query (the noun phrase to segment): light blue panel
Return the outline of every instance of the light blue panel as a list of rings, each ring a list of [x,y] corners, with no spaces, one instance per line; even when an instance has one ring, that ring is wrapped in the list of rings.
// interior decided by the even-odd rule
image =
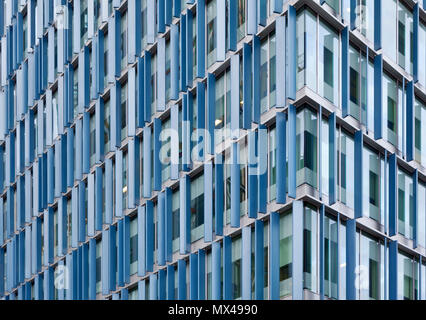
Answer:
[[[240,58],[239,54],[235,54],[231,56],[231,63],[230,61],[231,69],[231,113],[230,111],[231,117],[231,138],[236,140],[239,136],[239,124],[240,102],[239,96],[240,90],[240,80],[239,78],[240,72],[239,68],[240,64]]]
[[[165,263],[165,193],[161,191],[158,195],[157,210],[157,246],[158,244],[157,252],[158,256],[157,260],[157,264],[162,267]]]
[[[238,2],[236,1],[228,1],[226,5],[227,20],[228,25],[227,26],[227,32],[228,50],[235,51],[236,51],[237,43],[237,38],[238,10]],[[245,29],[244,32],[245,34]]]
[[[181,177],[179,185],[180,207],[180,235],[179,239],[180,243],[180,253],[183,254],[190,252],[191,237],[190,218],[191,220],[190,195],[190,179],[188,175],[185,175]]]
[[[206,52],[205,48],[206,44],[205,35],[205,0],[198,0],[196,4],[196,26],[197,30],[196,31],[197,41],[196,52],[197,72],[196,76],[199,78],[205,78],[205,67],[206,69],[205,62]]]
[[[252,47],[252,100],[253,98],[252,107],[253,108],[252,115],[253,116],[252,121],[255,123],[260,123],[260,77],[258,76],[260,73],[260,38],[257,36],[253,36]]]
[[[141,16],[141,1],[135,0],[129,0],[127,4],[127,18],[128,40],[127,38],[128,44],[128,63],[132,63],[136,62],[136,57],[140,54],[141,48],[141,30],[142,24],[140,20]]]
[[[121,50],[120,52],[121,44],[121,13],[117,10],[113,10],[115,14],[108,19],[108,79],[109,83],[115,83],[115,78],[120,76],[121,70]]]
[[[105,223],[107,224],[111,224],[113,220],[113,165],[112,160],[111,158],[107,158],[105,162]]]
[[[166,262],[171,262],[172,260],[172,250],[173,252],[172,243],[172,232],[173,228],[172,207],[172,190],[169,188],[165,188],[165,200],[164,198],[165,204],[165,239],[165,256]]]
[[[73,53],[78,54],[80,50],[81,37],[79,32],[73,32],[73,49],[74,47]],[[81,24],[81,15],[79,14],[73,14],[73,25],[76,26],[80,26]],[[76,12],[81,12],[81,5],[80,0],[76,0],[74,1],[73,2],[73,11]],[[45,5],[47,2],[49,1],[45,1]],[[53,11],[53,7],[52,5],[52,9]]]
[[[175,288],[175,279],[174,281],[175,273],[175,269],[174,265],[167,265],[167,300],[174,300],[175,298],[174,294]],[[1,251],[0,253],[1,255]]]
[[[145,80],[144,67],[144,57],[138,57],[137,61],[137,66],[138,70],[136,74],[136,110],[136,127],[139,128],[144,126],[144,107],[145,103],[144,96],[144,84]]]
[[[166,42],[165,38],[158,38],[157,45],[157,102],[156,111],[164,111],[166,107],[166,79],[165,81],[166,73]],[[160,2],[163,1],[165,0],[160,0]]]
[[[225,49],[226,41],[225,37],[226,31],[226,0],[217,0],[216,3],[216,7],[217,11],[216,16],[216,52],[216,61],[224,61],[225,59]]]
[[[88,299],[92,300],[96,300],[96,270],[97,272],[96,265],[96,239],[92,238],[89,241],[89,250],[88,254],[89,270],[88,282],[89,284],[89,292]]]
[[[205,265],[206,261],[205,250],[201,249],[199,250],[198,251],[198,277],[197,275],[198,281],[198,300],[204,300],[206,299],[205,295],[206,289],[206,270]]]
[[[215,208],[215,231],[216,235],[223,235],[223,224],[224,202],[224,176],[223,157],[222,153],[215,156],[214,170],[215,196],[214,194]]]
[[[232,241],[230,236],[225,236],[223,239],[223,299],[226,300],[231,300],[232,298],[233,293],[232,291],[233,287],[232,278]]]
[[[190,91],[188,93],[183,95],[182,110],[182,123],[181,127],[182,145],[182,171],[190,171],[191,165],[191,141],[193,113],[193,97]]]
[[[74,178],[74,129],[70,127],[67,131],[67,135],[66,138],[67,142],[66,163],[65,160],[65,156],[63,159],[66,164],[67,176],[67,187],[71,187],[73,186]]]
[[[153,1],[148,1],[147,4],[147,36],[146,36],[148,45],[149,44],[153,44],[155,41],[156,32],[155,29],[156,25],[155,20],[155,2]]]
[[[337,132],[336,125],[336,113],[331,113],[328,120],[329,128],[329,169],[329,205],[333,205],[336,201],[337,189],[336,191],[337,173],[337,145],[336,130]]]
[[[179,259],[181,260],[178,260],[177,268],[178,276],[178,295],[177,299],[180,300],[186,300],[187,298],[186,278],[186,261],[183,259]]]
[[[259,167],[263,165],[258,160],[256,154],[256,147],[258,136],[257,131],[249,131],[248,134],[248,216],[251,218],[257,218],[258,206],[258,191],[257,193],[258,185],[258,179]]]
[[[111,126],[110,130],[111,130],[110,144],[112,151],[116,148],[121,146],[121,85],[119,81],[116,81],[114,85],[110,90],[110,112]]]
[[[91,172],[88,176],[88,187],[87,208],[87,232],[89,237],[91,237],[95,235],[95,174]]]
[[[118,217],[122,217],[123,215],[124,208],[123,197],[123,155],[122,150],[118,150],[116,151],[115,160],[115,216]]]
[[[109,254],[108,242],[110,241],[109,238],[109,230],[105,229],[102,232],[102,249],[101,270],[101,274],[102,294],[104,295],[109,294],[109,273],[111,272],[109,262],[110,259]]]
[[[83,157],[82,172],[83,174],[87,174],[89,172],[90,168],[90,116],[89,112],[84,112],[83,115],[83,131],[82,140],[83,146],[82,144]]]
[[[151,196],[151,141],[151,128],[147,126],[143,128],[143,197],[148,198],[152,197]]]
[[[154,206],[152,201],[148,200],[146,203],[145,207],[146,213],[146,271],[148,272],[152,272],[153,270],[154,258],[154,248],[155,239],[154,210]]]
[[[281,177],[277,179],[276,202],[280,204],[286,204],[286,184],[287,178],[286,157],[286,114],[281,112],[276,114],[276,139],[277,145],[276,150],[276,165],[277,177]]]
[[[171,155],[172,161],[170,165],[170,178],[173,180],[177,180],[179,177],[179,162],[180,164],[179,155],[179,143],[180,145],[179,138],[179,105],[172,105],[170,109],[170,113],[171,129],[173,134],[175,135],[170,138],[174,140],[171,143]],[[179,161],[173,161],[173,159],[177,160]]]
[[[406,127],[405,125],[406,131],[406,151],[407,161],[412,161],[414,158],[414,85],[412,80],[407,83],[406,94]]]
[[[220,242],[213,242],[212,245],[212,272],[211,270],[212,276],[212,300],[220,300],[221,298],[221,247]]]
[[[127,103],[128,108],[127,117],[127,134],[130,138],[136,135],[137,120],[136,97],[136,67],[131,67],[133,68],[128,69],[127,94]]]
[[[137,227],[138,229],[138,250],[137,254],[138,258],[138,276],[144,276],[146,273],[146,250],[145,246],[146,240],[146,213],[145,206],[139,206],[137,215],[138,223]]]
[[[355,218],[359,218],[363,216],[363,168],[363,135],[362,130],[358,130],[360,131],[355,132],[355,167],[354,178],[355,176],[354,187],[355,193],[354,210]]]
[[[125,284],[129,284],[130,282],[130,220],[129,216],[125,216],[123,220],[124,229],[123,236],[124,237],[123,242],[123,279]]]
[[[398,231],[397,228],[397,169],[398,171],[397,162],[397,158],[396,154],[392,154],[389,158],[389,166],[388,164],[389,172],[388,170],[389,182],[388,188],[389,196],[388,194],[389,200],[389,235],[392,236],[396,235]]]
[[[204,164],[204,224],[204,242],[211,242],[213,238],[213,165],[211,161],[209,161]]]
[[[287,37],[287,83],[288,83],[287,90],[287,97],[293,100],[297,99],[296,98],[296,91],[297,59],[297,55],[296,50],[297,46],[296,41],[296,11],[295,7],[290,5],[288,8],[288,14]]]
[[[382,138],[382,121],[383,113],[382,98],[383,90],[382,86],[383,72],[383,59],[382,54],[375,56],[374,61],[374,139],[378,140]]]
[[[68,219],[67,214],[67,199],[65,196],[61,196],[58,200],[58,256],[60,257],[64,256],[66,251],[68,247],[68,231],[67,233],[68,228],[67,223]]]
[[[279,277],[280,267],[280,214],[276,212],[272,212],[270,215],[270,223],[269,227],[270,231],[270,243],[269,266],[270,277],[269,294],[269,298],[273,300],[279,299],[280,295],[280,281]],[[294,288],[297,284],[293,283]],[[294,238],[297,236],[295,234]]]
[[[135,136],[134,138],[129,140],[128,145],[128,160],[129,158],[128,165],[128,208],[135,208],[139,204],[140,192],[140,146],[139,137]]]
[[[258,168],[258,212],[266,213],[267,209],[267,198],[268,178],[268,174],[267,170],[261,170],[264,166],[262,165],[267,163],[267,155],[268,151],[267,148],[268,142],[268,138],[266,126],[262,125],[259,125],[258,136],[258,160],[261,165]]]
[[[117,223],[117,286],[120,287],[124,286],[124,269],[123,271],[124,263],[124,219],[120,219]]]
[[[28,110],[27,114],[25,116],[25,166],[29,166],[32,161],[33,163],[34,157],[34,111],[32,110]],[[0,181],[1,179],[0,185],[0,187],[3,182],[3,180],[1,176],[0,177]],[[0,173],[1,174],[3,174],[3,172]]]
[[[247,4],[247,33],[248,35],[252,35],[257,33],[257,1],[253,0],[248,0],[246,6]],[[261,5],[263,4],[258,4]]]
[[[78,187],[76,186],[72,188],[72,199],[71,197],[72,205],[72,216],[71,239],[72,237],[71,244],[72,248],[77,248],[78,244],[78,224],[79,220],[78,211]]]
[[[275,71],[276,83],[276,107],[282,108],[286,106],[286,54],[277,54],[276,57]],[[276,52],[286,52],[286,16],[278,16],[275,22],[276,26]]]
[[[40,100],[37,105],[37,139],[38,137],[37,144],[37,154],[40,155],[43,153],[45,145],[44,144],[44,132],[45,134],[44,125],[44,121],[42,115],[44,115],[44,101]]]
[[[418,229],[419,225],[418,208],[417,210],[418,204],[418,187],[419,183],[418,176],[418,169],[415,169],[415,170],[412,176],[413,182],[413,194],[412,215],[414,216],[413,235],[413,247],[417,249],[418,241]]]
[[[251,274],[252,270],[251,261],[252,261],[251,254],[252,251],[251,246],[252,241],[251,230],[251,226],[247,226],[242,229],[242,259],[241,269],[242,268],[241,282],[242,300],[250,300],[252,297],[252,291],[251,293],[252,283]]]
[[[89,73],[90,75],[90,57],[89,48],[85,45],[82,50],[79,54],[78,63],[79,66],[78,71],[78,109],[80,113],[84,111],[84,109],[88,107],[90,100]]]
[[[96,231],[100,231],[102,230],[103,218],[103,211],[104,213],[103,204],[103,179],[104,181],[103,173],[103,169],[100,167],[96,167],[95,172],[95,220],[94,222]]]
[[[24,271],[25,279],[27,279],[31,278],[31,226],[27,225],[24,232],[25,236],[25,255],[23,263],[24,263]],[[2,252],[0,252],[0,255],[2,255]],[[0,272],[0,278],[2,274]],[[0,296],[1,294],[1,289],[0,291]]]
[[[189,257],[189,273],[190,277],[189,286],[190,286],[189,291],[189,299],[192,300],[197,300],[198,298],[198,258],[197,254],[193,253],[191,253]]]
[[[100,97],[96,102],[95,109],[95,125],[96,129],[95,131],[96,157],[96,161],[98,164],[104,161],[104,148],[105,144],[104,137],[105,133],[104,122],[104,102],[103,98]]]
[[[161,153],[161,145],[160,136],[162,129],[162,123],[160,119],[161,118],[154,118],[153,122],[154,132],[154,144],[153,148],[154,150],[153,157],[154,175],[154,184],[153,189],[156,191],[160,191],[162,187],[162,171],[163,167],[162,163],[160,159]]]
[[[79,192],[78,201],[79,205],[78,212],[79,219],[78,224],[78,235],[79,233],[78,240],[80,242],[84,242],[86,238],[86,185],[86,180],[82,181],[81,181],[78,187]]]
[[[188,9],[186,15],[186,42],[185,40],[186,47],[186,62],[185,60],[186,68],[186,72],[185,76],[187,87],[190,88],[192,87],[193,71],[193,40],[192,42],[193,36],[193,15],[192,11]]]
[[[382,35],[381,25],[382,19],[382,1],[380,0],[374,0],[374,49],[379,51],[382,47],[382,39],[381,41]]]
[[[150,122],[151,120],[151,108],[152,96],[151,75],[151,54],[149,51],[145,51],[144,62],[144,99],[145,99],[144,106],[144,112],[143,110],[144,118],[145,122]]]
[[[346,26],[342,31],[341,37],[342,55],[342,69],[341,73],[342,79],[342,118],[348,116],[349,108],[350,84],[349,78],[350,74],[349,57],[349,28]],[[356,2],[353,0],[351,0],[351,2]],[[355,28],[351,27],[353,31],[353,29]]]
[[[82,178],[83,166],[83,119],[79,118],[76,122],[75,129],[75,136],[74,140],[75,146],[75,180],[81,180]]]
[[[303,300],[303,237],[304,233],[303,228],[303,218],[304,210],[302,201],[293,201],[292,224],[292,232],[293,236],[292,243],[292,296],[293,300]],[[279,218],[278,221],[279,224]]]
[[[296,107],[293,105],[289,105],[288,110],[288,129],[289,139],[288,137],[289,146],[288,155],[289,153],[288,162],[288,167],[289,165],[288,172],[288,196],[292,198],[296,198]]]
[[[93,38],[95,33],[94,26],[95,13],[94,9],[95,3],[94,5],[95,0],[88,0],[87,3],[87,20],[88,18],[87,25],[87,35],[88,39],[92,39],[92,36]]]
[[[274,7],[272,8],[274,13],[281,13],[283,9],[283,0],[271,0],[274,2],[270,4]]]
[[[346,226],[346,243],[347,247],[346,258],[346,300],[356,300],[356,289],[355,285],[356,277],[356,233],[356,222],[355,218],[347,221]]]
[[[397,300],[398,298],[398,246],[398,242],[396,241],[390,241],[389,244],[389,277],[388,281],[389,285],[389,300]]]
[[[98,33],[96,40],[97,41],[96,50],[96,88],[97,94],[101,95],[103,93],[104,89],[104,84],[105,72],[104,68],[105,64],[105,59],[104,38],[104,32],[101,30],[99,30]]]
[[[240,227],[240,175],[239,152],[239,145],[237,141],[231,144],[232,151],[231,154],[232,159],[231,168],[231,223],[231,227],[236,228]]]
[[[170,29],[170,51],[171,49],[170,56],[171,64],[170,70],[171,76],[170,100],[177,100],[179,96],[179,28],[176,24],[171,24]]]
[[[146,300],[146,287],[145,280],[141,280],[139,281],[138,282],[138,299],[141,300]]]

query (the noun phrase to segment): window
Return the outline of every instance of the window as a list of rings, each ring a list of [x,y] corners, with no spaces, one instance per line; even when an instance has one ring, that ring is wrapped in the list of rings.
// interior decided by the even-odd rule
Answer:
[[[245,35],[246,14],[246,0],[238,0],[238,14],[237,33],[237,42],[239,42]]]
[[[414,159],[425,167],[426,167],[426,109],[426,105],[419,100],[415,98],[414,111],[415,115],[414,122]]]
[[[417,198],[418,204],[417,210],[418,218],[418,234],[417,236],[418,244],[423,247],[426,247],[426,185],[420,181],[418,183],[418,194]]]
[[[357,282],[355,286],[358,289],[356,293],[358,299],[367,300],[378,300],[384,298],[384,247],[382,242],[373,238],[366,234],[358,231],[356,235],[357,239],[357,246],[359,254],[357,257],[358,266],[355,271],[356,275],[355,277]]]
[[[330,146],[329,139],[329,126],[328,119],[322,118],[321,125],[321,182],[321,190],[324,195],[329,195],[329,179],[330,175],[329,171],[330,167],[330,157],[329,144]]]
[[[127,12],[125,12],[125,13],[121,15],[121,39],[120,43],[121,47],[120,49],[121,55],[121,69],[124,69],[127,65],[127,58],[128,50],[127,45],[128,47],[127,38]]]
[[[413,45],[414,47],[413,38],[413,15],[399,0],[398,7],[398,64],[408,72],[411,74],[413,73]],[[421,42],[418,43],[421,44]]]
[[[127,110],[128,106],[127,99],[128,95],[127,88],[127,82],[121,86],[121,140],[123,141],[127,136],[127,115],[128,111]]]
[[[374,14],[375,10],[374,5],[374,0],[357,0],[356,7],[356,27],[370,42],[374,42]]]
[[[349,74],[349,82],[350,80],[349,89],[350,93],[349,98],[349,114],[362,123],[366,123],[365,115],[367,100],[367,59],[365,54],[354,48],[350,45],[349,52],[349,61],[350,65]],[[374,104],[371,104],[369,108],[373,108]]]
[[[260,59],[261,59],[260,74],[261,112],[262,114],[274,106],[276,102],[275,89],[276,91],[276,57],[275,34],[271,34],[262,40],[261,46]]]
[[[81,41],[80,43],[80,47],[84,47],[83,46],[87,40],[88,33],[88,2],[86,1],[82,1],[80,7],[80,37]]]
[[[215,109],[215,125],[214,140],[216,145],[217,145],[223,142],[227,136],[227,132],[230,128],[230,110],[231,106],[230,93],[230,70],[229,68],[216,79],[215,86],[215,94],[216,98]]]
[[[384,167],[385,169],[384,158],[379,153],[374,151],[368,147],[364,146],[363,151],[363,184],[362,190],[363,194],[363,210],[366,215],[380,223],[384,223]]]
[[[241,268],[242,260],[242,244],[241,235],[236,237],[232,238],[232,290],[233,296],[232,294],[233,299],[241,299],[241,288],[242,266]]]
[[[125,152],[123,152],[122,173],[122,195],[123,199],[122,204],[123,211],[127,209],[128,205],[128,167],[127,169],[128,163],[128,155],[127,151]]]
[[[166,57],[165,74],[165,80],[166,98],[165,100],[167,104],[170,100],[171,80],[171,60],[170,45],[170,41],[167,41],[166,44],[166,49],[165,53]]]
[[[155,54],[151,56],[151,105],[151,115],[154,115],[156,112],[157,89],[157,58]]]
[[[353,138],[342,130],[340,130],[338,148],[338,184],[340,192],[340,197],[339,199],[342,203],[351,208],[354,208],[354,171],[355,161],[354,142]]]
[[[107,154],[110,150],[110,100],[107,100],[104,104],[104,145],[104,153]]]
[[[397,0],[391,0],[384,6],[382,6],[382,30],[386,30],[386,32],[382,32],[382,44],[384,53],[390,58],[394,61],[396,61],[396,51],[397,29],[396,25],[397,19]]]
[[[162,175],[161,173],[163,183],[169,179],[170,179],[171,169],[171,137],[167,137],[166,141],[162,141],[162,143],[161,152],[159,156],[162,164]],[[171,122],[170,118],[169,118],[162,122],[162,128],[163,130],[167,130],[171,128]]]
[[[147,38],[147,0],[141,0],[141,23],[142,27],[141,48],[145,48],[147,41],[146,36]]]
[[[297,168],[296,178],[297,186],[306,183],[315,188],[317,187],[317,120],[317,114],[309,108],[305,108],[297,113],[296,126],[296,146]]]
[[[90,116],[90,121],[89,125],[90,129],[90,166],[93,166],[95,162],[96,150],[96,128],[95,117],[95,113],[92,113]]]
[[[276,199],[276,183],[277,179],[276,172],[276,139],[277,139],[276,135],[276,131],[275,127],[270,129],[269,129],[268,133],[269,137],[269,153],[268,151],[269,159],[269,164],[268,168],[269,172],[269,201],[272,201]]]
[[[317,17],[307,10],[305,10],[298,14],[296,29],[297,61],[297,89],[301,89],[305,85],[325,98],[336,105],[338,104],[339,54],[339,38],[337,33],[322,20],[317,21]],[[317,39],[319,47],[317,51]],[[318,32],[318,40],[317,37],[317,30]]]
[[[314,292],[318,292],[318,273],[317,275],[318,251],[317,249],[318,245],[318,216],[316,208],[305,206],[304,209],[304,216],[303,245],[303,274],[304,288],[308,289]]]
[[[414,258],[400,251],[398,253],[398,264],[397,268],[398,272],[398,300],[413,300],[418,299],[418,262],[414,260]]]
[[[172,244],[173,252],[177,251],[179,248],[180,225],[180,204],[179,191],[178,189],[173,191],[172,200]]]
[[[325,262],[324,269],[324,294],[330,298],[338,299],[338,273],[339,275],[338,254],[339,249],[338,246],[338,224],[335,218],[329,215],[325,215],[324,220],[324,258]]]
[[[415,222],[414,211],[414,199],[413,190],[414,186],[412,177],[400,169],[398,169],[398,192],[397,196],[398,208],[398,232],[411,240],[413,237],[413,230]]]
[[[191,181],[190,191],[191,195],[191,242],[198,240],[202,238],[204,234],[204,175],[202,174],[197,177]]]
[[[207,3],[207,66],[210,67],[216,60],[216,11],[217,13],[216,6],[216,0],[211,0],[211,1]]]
[[[286,296],[291,294],[291,290],[292,284],[291,280],[292,274],[292,223],[292,214],[290,210],[280,215],[280,297]]]
[[[399,125],[398,119],[401,123],[402,119],[402,102],[400,107],[398,107],[398,104],[403,95],[398,92],[402,90],[398,85],[396,80],[384,74],[383,81],[383,129],[384,127],[383,134],[384,138],[395,146],[397,147],[402,145],[402,132],[399,134],[398,129],[402,128],[402,122],[400,126]],[[401,143],[398,141],[401,140]]]
[[[132,275],[136,273],[138,268],[138,226],[137,228],[138,222],[138,218],[139,217],[135,216],[131,218],[130,223],[130,274]],[[130,291],[129,294],[130,296]]]

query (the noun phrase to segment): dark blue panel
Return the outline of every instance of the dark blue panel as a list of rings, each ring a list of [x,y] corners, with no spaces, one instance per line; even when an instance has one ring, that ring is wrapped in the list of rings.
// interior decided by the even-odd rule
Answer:
[[[161,300],[165,300],[166,298],[166,269],[160,269],[158,272],[158,299]]]
[[[192,87],[193,71],[193,18],[193,14],[191,10],[187,10],[186,17],[186,42],[185,40],[186,46],[186,76],[185,76],[187,87],[190,88]],[[182,38],[184,34],[181,34]]]
[[[155,234],[154,225],[154,209],[153,202],[151,201],[147,201],[145,206],[146,214],[146,267],[146,271],[151,272],[153,271],[154,255],[154,243],[155,239],[154,238]]]
[[[152,98],[151,77],[151,54],[149,51],[145,51],[144,62],[144,77],[145,75],[144,82],[144,113],[143,111],[145,123],[146,122],[150,122],[151,120],[151,108]]]
[[[239,145],[237,141],[231,144],[232,151],[231,152],[232,159],[231,168],[231,227],[236,228],[240,227],[240,176],[239,153]]]
[[[173,265],[167,265],[167,300],[174,300],[175,298],[174,294],[175,290],[175,266]]]
[[[336,156],[337,152],[336,145],[337,142],[336,137],[336,117],[335,113],[331,113],[328,120],[329,128],[329,155],[328,159],[329,165],[329,204],[331,205],[336,202],[336,193],[337,195],[336,186],[337,179],[336,175],[337,167],[336,162],[337,164]]]
[[[354,195],[355,199],[354,204],[354,210],[355,218],[359,218],[363,216],[363,134],[362,130],[358,130],[360,131],[355,132],[355,156],[354,154],[355,160],[355,170],[354,179],[355,177],[354,186]]]
[[[270,216],[270,243],[269,266],[270,278],[269,295],[270,299],[274,300],[279,299],[280,293],[280,283],[279,274],[280,270],[279,266],[280,262],[280,215],[276,212],[272,212]]]
[[[162,267],[165,263],[165,193],[161,191],[158,195],[157,210],[157,246],[158,244],[157,252],[158,256],[157,260],[157,264]]]
[[[196,33],[197,37],[197,44],[196,49],[197,55],[196,59],[197,63],[197,78],[205,78],[205,56],[206,58],[205,44],[205,0],[198,0],[196,5],[197,7],[196,11],[197,13],[196,17],[197,27]]]
[[[204,242],[211,242],[213,239],[213,163],[209,161],[204,164],[204,224]]]
[[[262,220],[255,220],[255,259],[254,263],[255,263],[254,269],[255,275],[255,300],[263,300],[264,296],[264,226]]]
[[[346,226],[346,244],[347,248],[346,253],[346,300],[356,300],[356,288],[355,286],[356,276],[356,222],[355,218],[347,221]]]
[[[187,54],[186,49],[187,51],[186,39],[187,41],[186,35],[187,23],[186,16],[185,14],[181,14],[180,27],[180,57],[179,55],[180,61],[180,91],[186,91],[187,85],[187,79],[186,75],[187,71]]]
[[[374,0],[374,49],[379,51],[382,47],[382,39],[381,41],[382,35],[381,25],[382,17],[382,1],[380,0]]]
[[[206,299],[205,294],[206,284],[205,286],[206,274],[206,270],[205,265],[206,261],[205,250],[201,249],[198,252],[198,274],[197,278],[198,282],[198,300],[202,300]]]
[[[276,155],[276,165],[277,177],[279,177],[277,180],[276,202],[282,204],[286,204],[286,182],[287,178],[286,157],[286,113],[277,113],[276,118],[276,140],[277,144]]]
[[[215,231],[216,235],[223,235],[223,223],[224,201],[224,185],[223,158],[222,154],[215,155],[214,177],[215,175],[215,195],[214,199],[215,203]]]
[[[213,242],[212,245],[212,296],[212,300],[220,300],[221,298],[221,247],[220,242]]]
[[[288,129],[289,139],[288,137],[289,146],[288,155],[289,153],[288,162],[288,196],[292,198],[296,198],[296,171],[297,173],[296,166],[296,107],[293,105],[289,105],[288,110]]]
[[[146,273],[146,211],[145,206],[142,206],[138,207],[137,219],[138,223],[138,250],[137,254],[138,258],[138,276],[144,276]]]
[[[197,300],[198,298],[198,258],[197,254],[193,253],[189,255],[189,270],[190,278],[189,299],[192,300]]]
[[[158,118],[154,118],[154,124],[153,122],[154,132],[154,157],[153,161],[154,171],[154,188],[152,188],[156,191],[160,191],[161,190],[162,180],[162,164],[160,158],[160,151],[161,147],[160,136],[162,128],[162,123],[160,119]]]
[[[260,73],[260,40],[258,36],[253,36],[252,49],[252,61],[253,63],[252,68],[252,72],[253,76],[252,81],[253,91],[252,89],[253,101],[252,106],[253,110],[252,113],[253,119],[251,120],[255,123],[260,123],[260,77],[258,76]]]
[[[252,72],[252,48],[250,44],[244,42],[243,47],[243,129],[250,129],[252,120],[252,84],[251,80]]]
[[[207,153],[214,154],[215,146],[214,136],[215,122],[215,105],[216,101],[215,84],[215,78],[214,74],[209,73],[207,77],[207,107],[206,124],[206,128],[209,134],[210,138],[210,146],[206,145]]]
[[[233,290],[232,273],[232,242],[231,237],[227,236],[226,235],[223,239],[223,299],[226,300],[231,300],[233,297],[233,293],[232,288]]]
[[[389,244],[389,300],[397,300],[398,298],[398,242],[396,241],[390,241]]]
[[[165,238],[165,258],[167,262],[171,262],[172,260],[172,250],[173,252],[172,243],[172,230],[173,226],[172,211],[172,191],[170,188],[166,188],[164,192],[165,194],[165,200],[164,198],[165,204]]]
[[[258,135],[257,131],[249,131],[248,134],[248,216],[251,218],[257,218],[258,208],[258,191],[257,193],[258,185],[258,180],[259,168],[264,166],[264,164],[261,164],[257,156],[257,152],[256,151],[258,147],[257,143],[258,141]]]
[[[267,162],[267,157],[268,149],[267,151],[268,139],[267,130],[265,125],[259,125],[258,136],[258,154],[260,167],[259,165],[258,170],[258,211],[262,213],[266,213],[267,209],[267,198],[268,178],[268,174],[267,170],[261,170]]]
[[[227,17],[228,27],[227,31],[228,33],[227,35],[229,43],[228,44],[228,49],[232,51],[236,51],[237,47],[237,39],[238,9],[238,2],[236,1],[229,1],[227,4],[227,10],[228,8]]]
[[[184,259],[180,259],[179,261],[178,259],[178,295],[177,299],[180,300],[185,300],[187,299],[186,292],[187,292],[186,285],[186,262]]]

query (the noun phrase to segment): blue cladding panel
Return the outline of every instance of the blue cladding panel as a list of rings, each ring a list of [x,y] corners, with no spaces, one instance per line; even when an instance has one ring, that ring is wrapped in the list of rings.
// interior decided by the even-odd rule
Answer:
[[[232,155],[231,172],[231,227],[236,228],[240,227],[240,175],[239,152],[239,145],[237,142],[233,142],[231,148],[232,148],[231,157]]]
[[[204,242],[211,242],[213,238],[213,162],[206,162],[204,168]]]
[[[382,18],[382,1],[380,0],[374,0],[374,49],[379,51],[382,47],[382,22],[381,24]]]
[[[396,154],[392,154],[389,158],[388,170],[389,182],[388,186],[389,190],[389,228],[389,232],[390,236],[396,235],[398,231],[397,228],[397,209],[398,211],[397,204],[397,169],[398,171],[397,164],[397,158]]]
[[[293,236],[292,243],[292,278],[293,283],[292,290],[292,296],[293,300],[299,300],[303,299],[303,237],[304,233],[303,224],[303,219],[304,209],[302,201],[293,201],[292,226],[292,232]]]
[[[296,10],[293,6],[289,6],[288,12],[287,41],[288,56],[287,67],[288,65],[287,74],[287,81],[288,85],[287,90],[287,97],[294,100],[296,99],[296,77],[297,71],[296,62],[297,59],[296,54],[296,47],[297,49],[296,40]]]
[[[345,27],[342,32],[341,40],[342,44],[342,116],[345,117],[348,115],[349,103],[349,93],[350,89],[349,76],[350,67],[349,66],[349,28]]]
[[[258,135],[256,131],[250,131],[248,134],[248,216],[251,218],[256,218],[258,210],[258,191],[257,193],[258,185],[258,167],[262,165],[256,155],[257,139]]]
[[[266,213],[267,209],[267,196],[268,178],[268,174],[267,170],[264,170],[264,164],[267,163],[267,139],[268,139],[266,127],[260,124],[258,132],[258,142],[257,140],[258,148],[259,165],[258,168],[258,212]]]
[[[382,87],[383,71],[383,59],[382,55],[377,55],[374,59],[374,137],[377,141],[377,139],[381,139],[383,135],[382,130],[382,120],[383,114],[382,97],[383,91]]]
[[[396,241],[390,241],[389,244],[389,295],[388,293],[389,300],[397,300],[398,296],[398,242]]]
[[[335,203],[336,201],[337,189],[336,191],[337,173],[336,175],[337,169],[337,161],[336,156],[337,152],[336,125],[336,117],[335,113],[330,114],[328,122],[329,126],[329,158],[328,156],[329,162],[329,204],[331,205]]]
[[[233,288],[232,281],[232,241],[231,237],[227,236],[226,235],[223,239],[223,294],[223,298],[224,300],[228,300],[232,299],[232,286]]]
[[[407,82],[406,97],[406,127],[405,125],[406,131],[406,145],[407,161],[413,160],[414,156],[414,99],[414,85],[413,81]]]
[[[185,300],[187,299],[186,278],[186,261],[182,259],[178,260],[178,295],[177,299],[180,300]]]
[[[258,36],[254,36],[252,44],[252,76],[253,74],[252,83],[253,88],[252,93],[252,100],[253,98],[252,105],[253,110],[252,113],[253,119],[251,120],[255,123],[259,123],[260,121],[260,80],[258,75],[260,74],[260,40]]]
[[[145,248],[146,242],[146,211],[145,206],[140,206],[139,208],[138,206],[138,211],[137,215],[138,223],[137,227],[138,229],[138,250],[137,254],[138,260],[138,276],[144,276],[146,272],[146,246]]]
[[[354,153],[355,159],[355,172],[354,179],[355,177],[354,186],[355,193],[354,195],[355,199],[354,204],[354,213],[356,218],[359,218],[363,216],[363,157],[363,134],[361,130],[355,133],[355,155]]]
[[[279,271],[280,253],[280,244],[280,215],[276,212],[272,212],[270,216],[270,249],[271,251],[269,257],[270,289],[269,293],[270,299],[279,299],[280,291]]]
[[[223,221],[224,203],[223,198],[224,200],[224,182],[223,178],[224,178],[223,156],[219,154],[215,158],[214,172],[215,182],[214,180],[215,188],[215,192],[214,196],[215,204],[215,229],[216,235],[223,235]]]
[[[255,299],[259,300],[264,298],[264,225],[262,220],[255,220],[255,259],[254,263],[255,263],[254,267],[255,277]]]
[[[155,240],[154,235],[155,237],[154,230],[154,206],[152,202],[151,201],[147,201],[145,206],[146,232],[145,230],[146,242],[146,247],[145,251],[146,255],[146,271],[153,271],[154,257],[154,242]]]
[[[356,220],[352,219],[347,221],[346,226],[346,242],[347,246],[346,263],[346,299],[350,300],[354,300],[356,297],[356,289],[355,284],[356,272],[355,274],[356,268]]]
[[[212,245],[212,299],[215,300],[220,300],[221,298],[221,246],[220,242],[213,242]]]
[[[193,253],[189,255],[189,271],[190,277],[189,281],[190,285],[189,292],[189,299],[192,300],[197,300],[198,298],[198,258],[197,254]]]
[[[197,72],[196,76],[199,78],[204,78],[205,74],[205,59],[206,55],[205,48],[205,27],[206,29],[205,22],[205,0],[198,0],[196,5],[197,5],[196,25],[197,27],[196,33],[197,37],[197,46],[196,50],[197,58],[196,56],[197,66]]]
[[[252,286],[251,275],[252,270],[251,263],[252,259],[251,256],[252,252],[251,245],[252,238],[251,233],[251,227],[250,226],[242,228],[242,254],[241,252],[242,260],[242,264],[241,269],[242,267],[241,283],[242,299],[246,300],[250,300],[252,296],[251,290]]]
[[[277,113],[276,122],[276,138],[277,144],[276,163],[277,177],[282,177],[279,179],[277,179],[277,197],[276,202],[282,204],[286,203],[286,179],[287,181],[286,173],[287,171],[286,164],[286,113]]]

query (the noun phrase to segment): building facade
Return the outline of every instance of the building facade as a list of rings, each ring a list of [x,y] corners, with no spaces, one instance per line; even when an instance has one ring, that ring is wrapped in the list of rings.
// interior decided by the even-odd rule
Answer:
[[[426,299],[426,0],[94,0],[0,0],[0,298],[8,300],[29,299]]]

